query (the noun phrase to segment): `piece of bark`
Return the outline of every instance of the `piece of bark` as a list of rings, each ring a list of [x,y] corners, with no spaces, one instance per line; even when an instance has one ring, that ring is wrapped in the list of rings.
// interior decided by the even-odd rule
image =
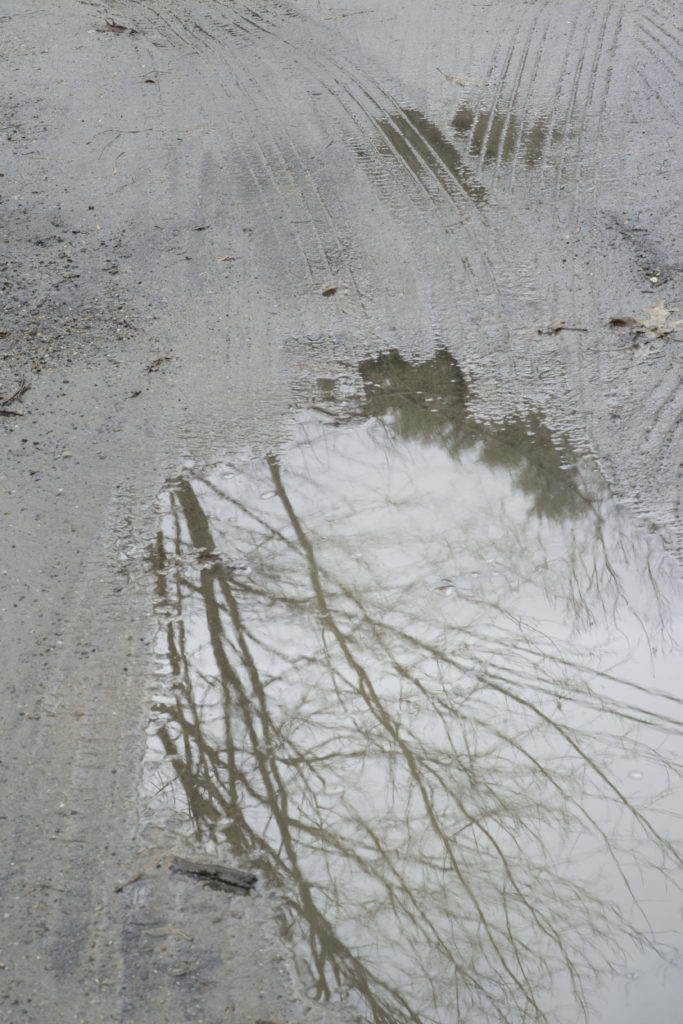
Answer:
[[[220,883],[234,891],[245,893],[251,891],[257,880],[257,876],[243,870],[218,864],[176,857],[171,864],[171,870],[195,876],[208,881]]]

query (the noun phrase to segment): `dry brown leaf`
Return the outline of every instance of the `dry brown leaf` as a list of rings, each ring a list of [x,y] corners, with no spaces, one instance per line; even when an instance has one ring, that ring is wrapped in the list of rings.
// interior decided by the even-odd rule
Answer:
[[[643,322],[643,326],[648,330],[652,332],[658,337],[662,337],[673,333],[683,326],[683,320],[670,321],[669,319],[673,313],[679,311],[678,307],[667,308],[664,304],[664,300],[660,300],[652,307],[643,307],[643,311],[649,314],[648,320]]]
[[[488,84],[488,83],[480,79],[470,78],[461,73],[453,75],[445,74],[438,66],[436,69],[447,81],[464,86],[470,85],[475,86],[482,87]]]
[[[183,134],[190,136],[200,136],[208,134],[212,132],[212,127],[205,122],[201,122],[196,125],[191,126],[183,130]]]
[[[609,321],[610,326],[617,327],[628,327],[635,330],[642,331],[643,329],[643,322],[633,317],[627,316],[612,316]]]
[[[679,331],[683,326],[683,319],[671,320],[670,318],[673,313],[678,311],[678,307],[665,307],[664,300],[660,300],[652,307],[643,307],[643,311],[649,314],[647,319],[640,319],[629,316],[616,316],[610,317],[609,324],[614,327],[626,327],[640,334],[648,333],[657,338],[665,337]]]

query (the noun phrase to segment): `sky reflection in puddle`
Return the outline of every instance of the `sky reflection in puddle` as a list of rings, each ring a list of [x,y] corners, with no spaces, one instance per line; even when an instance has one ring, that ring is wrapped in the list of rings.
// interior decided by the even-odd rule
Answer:
[[[450,355],[443,353],[414,367],[394,353],[360,364],[362,387],[322,381],[319,404],[300,418],[294,441],[281,452],[173,480],[163,494],[164,514],[152,559],[158,592],[160,684],[150,726],[146,774],[148,820],[168,825],[229,860],[256,869],[284,894],[292,943],[311,992],[321,999],[346,995],[364,1020],[393,1023],[577,1020],[584,1001],[602,1022],[640,1020],[640,999],[673,1020],[680,973],[668,987],[661,971],[680,947],[682,701],[680,695],[681,598],[675,573],[654,537],[635,531],[590,468],[576,465],[569,450],[555,447],[537,416],[491,428],[468,414],[468,388]],[[608,982],[600,1005],[593,981]]]

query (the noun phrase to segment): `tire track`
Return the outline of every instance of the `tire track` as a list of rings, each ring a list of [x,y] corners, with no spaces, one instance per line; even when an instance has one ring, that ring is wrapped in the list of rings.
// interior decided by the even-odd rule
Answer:
[[[489,325],[482,325],[481,316],[470,306],[470,324],[474,325],[474,334],[480,340],[482,349],[491,352],[484,360],[495,357],[498,361],[509,360],[511,374],[516,371],[509,323],[503,311],[509,303],[508,295],[533,297],[535,290],[535,273],[523,249],[518,249],[514,265],[494,266],[491,258],[490,233],[485,206],[478,204],[475,218],[465,219],[463,226],[469,244],[460,246],[459,262],[469,273],[481,299],[473,305],[491,309]],[[434,176],[434,160],[439,153],[430,153],[431,141],[418,113],[401,108],[394,102],[393,109],[389,105],[391,98],[379,98],[362,82],[363,96],[349,90],[347,85],[350,75],[346,72],[342,88],[351,95],[351,107],[346,103],[347,112],[359,123],[352,107],[359,103],[362,107],[363,123],[361,130],[367,131],[365,122],[369,119],[376,121],[381,113],[380,125],[395,159],[399,160],[414,185],[422,184],[423,194],[421,201],[413,191],[413,202],[417,201],[423,217],[427,215],[430,202],[442,205],[444,186],[443,178],[438,172]],[[371,165],[369,172],[375,181],[386,184],[385,197],[396,210],[399,217],[404,215],[405,189],[397,190],[394,174],[387,177],[386,150],[378,151],[375,145],[372,154],[360,153],[360,158]],[[423,195],[431,190],[424,183],[425,164],[438,189],[434,195]],[[439,302],[440,310],[454,305],[452,290],[450,295]],[[452,327],[454,337],[462,334],[462,328]],[[442,277],[446,269],[443,265],[437,272]],[[326,68],[332,64],[325,54]],[[482,280],[486,282],[486,288],[481,287]],[[341,73],[335,80],[340,83]],[[330,89],[339,93],[331,84]],[[378,112],[376,104],[381,104]]]
[[[438,194],[445,192],[455,201],[468,197],[476,206],[485,199],[485,190],[461,164],[460,156],[452,145],[442,138],[436,141],[437,132],[420,113],[400,104],[397,100],[355,66],[343,60],[329,47],[325,47],[323,61],[320,47],[313,53],[308,52],[289,36],[276,32],[274,24],[268,31],[296,53],[298,62],[305,60],[319,81],[344,108],[363,135],[367,135],[369,121],[387,138],[391,137],[396,144],[396,130],[409,139],[407,147],[401,141],[394,147],[400,160],[435,201]],[[329,68],[334,68],[338,74],[330,79]],[[261,25],[257,25],[262,32],[267,30]]]
[[[663,357],[662,362],[665,370],[656,386],[645,396],[648,407],[653,412],[645,434],[641,441],[641,449],[658,454],[657,458],[662,471],[666,470],[674,439],[680,432],[680,425],[683,420],[683,391],[677,378],[675,366],[665,366],[670,361]],[[679,449],[678,453],[679,461],[681,453]]]
[[[674,123],[678,123],[680,119],[680,107],[675,106],[671,101],[661,83],[656,83],[652,81],[647,72],[643,67],[636,65],[634,68],[634,72],[637,76],[651,98],[655,100],[659,107],[665,109]],[[653,56],[657,56],[647,47],[643,47]]]
[[[678,84],[683,70],[683,41],[681,37],[681,33],[676,31],[676,27],[672,24],[670,28],[660,22],[651,14],[642,14],[639,23],[639,41],[641,45],[668,74],[672,76]]]
[[[599,15],[603,0],[596,0],[587,12],[582,11],[577,17],[575,25],[584,17],[581,35],[566,51],[568,55],[573,50],[579,53],[570,89],[557,163],[554,193],[556,199],[560,197],[566,181],[566,159],[572,134],[575,139],[575,150],[573,155],[574,169],[571,182],[574,197],[577,202],[580,185],[580,175],[581,157],[585,141],[584,137],[590,101],[595,89],[595,83],[604,48],[604,43],[610,11],[609,4],[605,7],[599,20],[597,34],[594,27]],[[585,92],[581,88],[586,67],[587,81]],[[576,116],[577,109],[581,111],[580,116]]]
[[[495,26],[495,42],[485,78],[496,87],[479,91],[476,106],[459,108],[451,124],[466,144],[468,156],[474,160],[478,176],[492,191],[528,182],[530,174],[548,183],[553,200],[559,199],[569,183],[577,201],[583,188],[589,195],[594,187],[596,160],[587,161],[586,154],[603,132],[604,117],[618,44],[621,37],[624,2],[614,5],[602,0],[593,0],[589,5],[567,4],[568,19],[558,23],[557,5],[548,3],[521,10],[512,25]],[[503,53],[501,39],[509,40]]]
[[[553,12],[546,4],[539,8],[521,43],[522,24],[518,23],[513,31],[503,64],[503,71],[491,101],[487,92],[480,92],[477,104],[473,109],[464,108],[457,112],[452,121],[456,133],[466,138],[468,156],[477,158],[477,167],[482,178],[492,190],[514,185],[518,177],[528,180],[528,172],[521,172],[521,160],[530,168],[537,167],[541,181],[545,176],[545,162],[551,143],[558,138],[555,115],[561,95],[562,79],[569,52],[566,47],[561,71],[550,105],[543,96],[536,98],[535,89],[542,70],[546,70],[547,61],[546,46],[552,42]],[[511,35],[502,25],[497,33],[498,39],[485,75],[488,81],[498,78],[500,39]],[[512,91],[507,96],[506,85],[511,69],[514,69]],[[516,50],[522,46],[521,58],[513,61]],[[550,114],[541,113],[549,105]],[[492,162],[493,170],[487,171]]]
[[[283,31],[283,24],[273,22],[271,17],[266,25],[249,20],[258,30],[273,35],[294,54],[298,69],[305,63],[318,85],[322,85],[343,112],[338,131],[358,157],[370,179],[399,221],[404,222],[408,214],[407,200],[421,223],[413,223],[411,232],[424,231],[423,217],[432,216],[431,230],[442,237],[442,260],[455,259],[453,273],[465,272],[480,301],[486,296],[497,296],[498,307],[500,302],[495,275],[476,229],[486,222],[482,207],[485,192],[462,163],[456,149],[417,111],[401,107],[396,100],[357,66],[342,58],[322,39],[313,48],[309,39],[300,40]],[[469,244],[454,247],[454,236],[444,237],[443,225],[438,223],[438,211],[452,206],[462,215],[461,225]],[[438,306],[442,318],[450,303],[434,295],[432,281],[423,285],[430,294],[430,304]],[[458,319],[450,316],[450,330],[459,335],[461,329]],[[444,329],[433,322],[430,327],[438,338],[443,337]],[[404,185],[397,188],[397,170],[403,177]],[[472,253],[476,253],[476,270],[472,265]],[[406,183],[416,187],[406,191]],[[390,156],[394,166],[386,162]]]
[[[341,246],[339,237],[335,236],[331,246],[322,239],[316,221],[327,216],[325,208],[301,156],[291,142],[290,138],[269,121],[266,112],[273,100],[268,101],[266,82],[257,79],[253,68],[239,58],[241,26],[238,16],[230,23],[221,23],[220,29],[236,41],[227,62],[225,52],[216,45],[214,37],[196,20],[201,14],[199,7],[194,13],[191,28],[176,15],[172,21],[143,2],[139,6],[152,12],[163,27],[161,31],[170,40],[179,40],[203,61],[215,81],[219,82],[227,99],[237,101],[239,110],[258,110],[260,131],[254,132],[243,118],[243,134],[232,133],[231,144],[239,149],[242,165],[253,183],[256,197],[262,205],[280,256],[280,262],[293,272],[292,253],[297,251],[310,288],[319,291],[330,281],[339,265]],[[242,137],[250,137],[250,153],[245,152]],[[225,72],[226,62],[231,71],[228,77]],[[288,155],[283,152],[283,144],[288,146]],[[286,219],[281,215],[288,210]]]
[[[241,53],[229,56],[217,45],[201,58],[224,75],[226,61],[231,61],[230,75],[238,79],[259,115],[271,103],[259,166],[270,160],[291,161],[287,127],[276,125],[282,104],[277,92],[290,74],[305,79],[309,91],[321,91],[321,118],[356,156],[374,190],[388,210],[404,241],[408,287],[417,289],[419,300],[410,318],[421,318],[414,340],[468,352],[471,372],[496,360],[513,377],[518,371],[509,318],[504,314],[510,295],[528,297],[533,302],[535,273],[524,248],[519,250],[514,263],[501,268],[493,261],[484,190],[461,160],[456,148],[419,111],[403,105],[328,40],[331,34],[294,17],[277,21],[270,10],[265,18],[255,18],[252,4],[245,15],[242,8],[220,5],[232,15],[228,28]],[[363,305],[365,320],[373,326],[372,335],[381,340],[387,335],[381,322],[377,333],[377,301],[371,315]],[[386,328],[405,336],[406,328],[387,305]],[[345,209],[338,196],[332,200],[334,225],[344,224]],[[212,23],[203,18],[203,7],[193,6],[191,18],[212,30]],[[278,138],[279,155],[263,148],[268,132]],[[500,407],[510,404],[509,388],[501,388]],[[197,28],[185,45],[197,48]],[[246,63],[252,77],[246,85],[242,69]],[[261,52],[259,36],[272,42]],[[228,31],[224,20],[214,34]],[[390,288],[404,290],[398,279]],[[365,294],[377,294],[376,283]],[[267,64],[273,71],[270,79],[264,69]],[[286,224],[293,218],[288,209]],[[385,285],[378,279],[380,294]],[[230,88],[237,89],[231,76]],[[380,266],[370,272],[378,275]]]
[[[483,147],[478,140],[482,141],[486,138],[490,103],[484,107],[484,100],[487,94],[482,92],[478,103],[471,113],[471,123],[468,127],[465,155],[471,158],[474,155],[479,155]],[[491,57],[483,79],[488,83],[494,79],[497,66],[498,56],[501,49],[503,35],[509,35],[501,31],[497,37]],[[517,23],[511,31],[513,35],[509,42],[506,57],[504,63],[509,63],[513,54],[516,39],[521,29]],[[480,132],[480,123],[485,125]]]
[[[333,53],[326,53],[328,60],[313,67],[317,84],[325,87],[357,127],[365,145],[368,140],[369,128],[375,128],[386,137],[403,133],[411,136],[411,144],[395,146],[395,153],[403,168],[412,173],[419,166],[419,173],[412,177],[420,181],[433,202],[440,200],[442,191],[448,193],[451,199],[461,198],[469,192],[479,199],[483,191],[476,183],[463,186],[454,167],[458,155],[451,146],[450,161],[436,152],[433,139],[427,142],[416,125],[424,129],[417,112],[408,111],[407,116],[396,105],[390,110],[370,94],[368,84],[358,81],[344,64],[336,63],[337,70],[358,88],[352,89],[338,77],[329,82],[329,68],[336,66]],[[278,131],[271,123],[268,127],[273,149],[266,152],[261,145],[262,163],[272,178],[274,168],[295,187],[310,175],[288,132]],[[332,252],[328,252],[316,227],[317,216],[308,203],[309,222],[316,236],[315,240],[325,254],[326,262],[321,276],[332,277],[346,246],[341,239],[328,203],[318,188],[311,183],[312,195],[334,237]],[[298,63],[305,57],[293,42],[276,31],[280,26],[269,19],[268,25],[258,12],[251,11],[248,17],[236,11],[235,27],[245,26],[244,37],[246,41],[254,31],[265,34],[295,49]],[[241,87],[255,109],[273,108],[277,97],[272,95],[270,101],[264,95],[264,82],[255,78],[249,61],[254,58],[251,53],[241,64],[242,75],[250,78],[251,89],[247,94],[243,81]],[[306,246],[297,237],[299,248],[309,264],[309,277],[316,278]],[[382,176],[396,193],[395,174]],[[375,154],[379,160],[383,157],[376,145]],[[465,167],[460,173],[468,179],[469,173]],[[391,97],[385,96],[385,103],[394,103]],[[364,304],[356,284],[358,296],[364,309]],[[362,149],[356,139],[356,151]],[[218,70],[215,60],[211,68]],[[353,281],[353,272],[347,268]],[[308,56],[309,68],[313,63]]]
[[[361,76],[355,66],[331,56],[329,50],[315,46],[318,78],[343,107],[341,131],[346,133],[347,143],[356,146],[359,158],[400,221],[410,214],[405,205],[408,195],[424,231],[430,212],[448,208],[443,204],[449,199],[467,210],[469,204],[463,202],[461,181],[444,178],[447,169],[440,166],[440,145],[432,146],[429,128],[419,113],[399,106],[392,97]],[[468,245],[459,247],[459,264],[478,285],[479,305],[489,309],[493,325],[481,326],[481,317],[472,316],[479,350],[484,353],[482,366],[492,359],[503,377],[507,365],[509,375],[520,381],[529,378],[527,345],[520,336],[513,342],[509,325],[502,311],[510,306],[510,296],[523,297],[532,308],[537,302],[537,279],[527,261],[521,258],[511,265],[494,267],[490,255],[491,238],[486,205],[476,204],[476,217],[464,220]],[[584,354],[580,345],[566,345],[560,360],[565,369],[545,386],[558,388],[582,408],[573,417],[572,435],[581,435],[579,421],[589,403],[577,391],[587,371]],[[513,60],[515,46],[510,47],[506,59],[516,70],[516,87],[519,91],[530,78],[529,95],[540,65],[533,48],[533,33],[526,33],[525,74]],[[436,338],[443,336],[442,324],[452,323],[454,305],[452,293],[448,299],[432,293],[429,300],[438,312],[431,325]],[[485,265],[487,283],[493,281],[494,305],[482,284],[481,262]],[[380,142],[367,128],[373,122],[385,137]],[[500,393],[495,402],[504,410],[511,396]],[[397,189],[396,166],[404,173],[404,184]],[[564,306],[564,296],[559,291],[550,304]],[[542,38],[546,38],[549,22],[539,22]],[[455,328],[446,337],[464,337],[462,329]],[[287,43],[301,55],[297,40],[287,39]],[[556,84],[556,94],[561,96],[564,81]],[[587,24],[576,18],[575,32]],[[438,272],[442,277],[447,271],[447,261]],[[349,119],[357,129],[356,137],[350,129]],[[571,51],[569,43],[564,49],[567,60]],[[578,77],[575,94],[580,95]],[[515,45],[522,46],[519,36]],[[392,168],[388,157],[397,165]],[[310,62],[310,52],[304,56]]]
[[[505,102],[506,113],[499,115],[497,113],[508,78],[516,45],[516,38],[512,43],[508,51],[503,71],[487,119],[487,124],[483,135],[479,165],[479,171],[483,174],[485,161],[490,160],[495,164],[491,185],[495,185],[498,168],[510,148],[509,135],[513,110],[522,120],[526,107],[524,103],[521,112],[517,112],[517,99],[530,53],[537,34],[537,28],[548,7],[547,3],[536,9],[526,32],[513,78],[511,95]],[[542,46],[547,34],[547,24],[539,41],[534,76],[540,65],[542,53]],[[502,118],[502,123],[496,128],[496,118]]]
[[[509,173],[510,184],[514,185],[519,158],[525,139],[527,118],[535,84],[542,64],[545,43],[548,36],[549,26],[546,22],[536,45],[536,54],[531,71],[523,102],[518,106],[513,100],[507,114],[491,184],[492,189],[496,187],[501,171],[508,160],[510,164]],[[521,84],[530,46],[521,63],[515,93],[521,91]],[[518,127],[514,127],[513,118],[518,118]]]
[[[240,264],[260,283],[269,267],[292,285],[286,325],[280,328],[280,338],[291,338],[290,352],[307,337],[332,343],[341,326],[345,339],[357,338],[365,353],[371,338],[381,348],[412,335],[416,351],[440,345],[457,346],[492,333],[476,314],[479,309],[493,310],[497,349],[507,337],[498,282],[482,240],[481,190],[467,167],[459,167],[457,150],[417,111],[403,107],[329,41],[329,30],[319,33],[297,16],[256,18],[253,9],[214,4],[165,9],[162,16],[142,0],[129,0],[131,6],[168,45],[187,55],[186,75],[195,60],[207,76],[208,93],[226,96],[226,120],[237,119],[236,131],[229,133],[233,160],[247,184],[237,190],[259,204],[272,244],[264,267],[264,235],[250,251],[253,261]],[[353,198],[326,186],[329,179],[316,170],[317,183],[311,180],[308,162],[314,149],[322,153],[320,127],[345,143],[346,157],[365,169],[366,181],[390,214],[374,225],[368,239],[348,220]],[[335,301],[306,312],[313,298],[338,272],[340,254],[344,254],[348,286]],[[269,318],[256,304],[264,289],[252,290],[254,331],[259,323],[267,330],[256,346],[265,356],[274,331],[283,317]],[[380,243],[404,254],[400,274],[383,274]],[[294,126],[283,115],[291,83],[297,83]],[[389,143],[391,133],[401,142],[395,150]],[[271,303],[278,303],[278,288],[272,287]],[[320,116],[309,116],[318,106]]]
[[[253,133],[261,159],[260,166],[272,186],[279,209],[286,209],[293,199],[295,204],[301,206],[301,216],[288,217],[290,233],[306,267],[309,282],[312,288],[320,289],[333,277],[340,260],[341,246],[339,238],[335,235],[332,247],[325,243],[316,225],[316,213],[325,213],[320,197],[300,154],[292,142],[291,135],[277,130],[277,126],[268,123],[265,112],[273,101],[267,102],[264,83],[256,78],[253,69],[246,61],[239,62],[234,51],[231,55],[231,70],[246,108],[260,112],[259,123],[266,129],[267,135],[263,142],[259,133]],[[213,70],[223,82],[224,76],[219,70],[218,60],[220,53],[211,34],[201,27],[194,24],[205,37],[204,45],[214,56]],[[280,243],[282,254],[292,249]],[[305,236],[302,230],[303,226],[311,229]],[[274,225],[278,217],[270,215]],[[262,192],[268,191],[261,185]]]
[[[500,102],[505,82],[516,50],[518,38],[522,31],[522,25],[517,23],[503,62],[503,70],[492,99],[482,115],[481,104],[475,115],[472,127],[470,150],[476,152],[479,157],[477,165],[477,173],[483,174],[485,165],[491,146],[491,140],[494,129],[497,108]],[[496,75],[496,51],[495,49],[486,77],[487,82],[493,80]],[[531,33],[528,29],[523,48],[528,48]],[[533,21],[532,25],[536,23],[540,15],[539,11]]]
[[[576,157],[574,181],[574,194],[578,205],[580,193],[588,191],[593,206],[595,198],[595,180],[597,172],[597,140],[604,140],[603,123],[612,77],[612,70],[621,33],[624,13],[624,4],[607,3],[604,10],[594,50],[587,86],[582,101],[582,114],[576,137]],[[586,165],[584,153],[589,149],[591,153],[591,165]],[[599,10],[596,4],[596,18]],[[588,130],[590,123],[594,128]]]
[[[664,51],[668,53],[677,64],[683,64],[683,16],[678,11],[678,20],[674,20],[674,11],[668,12],[666,4],[660,4],[660,9],[641,14],[639,20],[639,27],[646,30],[654,40],[656,38]]]

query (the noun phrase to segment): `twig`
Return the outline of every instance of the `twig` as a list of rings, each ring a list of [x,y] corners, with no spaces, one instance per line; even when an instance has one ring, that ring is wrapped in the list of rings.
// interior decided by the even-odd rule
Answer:
[[[25,393],[30,388],[30,384],[27,383],[24,377],[22,377],[20,385],[14,393],[4,400],[0,399],[0,415],[23,415],[23,412],[16,410],[11,410],[7,407],[10,405]]]
[[[559,333],[561,331],[571,331],[584,333],[588,332],[588,328],[567,325],[560,323],[537,329],[539,334],[552,335]]]
[[[137,873],[115,888],[115,892],[121,892],[126,888],[140,879],[146,874],[150,867],[165,860],[169,860],[172,854],[160,855],[157,854],[149,860]]]
[[[111,19],[106,19],[105,25],[97,29],[98,32],[108,32],[137,34],[136,30],[116,22]]]

